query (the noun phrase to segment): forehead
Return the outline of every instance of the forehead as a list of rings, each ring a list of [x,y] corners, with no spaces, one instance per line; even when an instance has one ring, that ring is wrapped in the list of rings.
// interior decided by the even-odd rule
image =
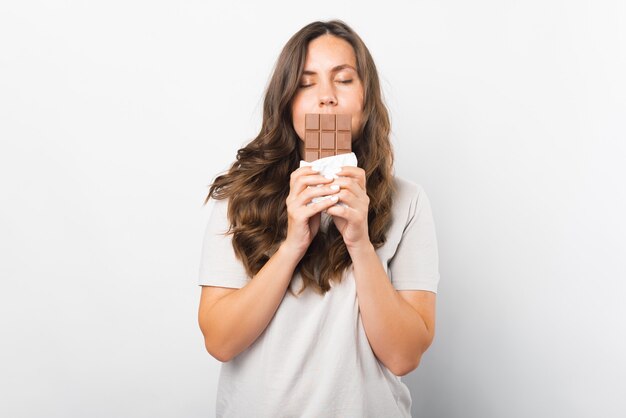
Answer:
[[[339,65],[347,64],[356,68],[356,57],[352,46],[346,41],[340,38],[330,35],[323,35],[309,42],[307,50],[307,54],[305,62],[305,70],[316,71],[327,71]]]

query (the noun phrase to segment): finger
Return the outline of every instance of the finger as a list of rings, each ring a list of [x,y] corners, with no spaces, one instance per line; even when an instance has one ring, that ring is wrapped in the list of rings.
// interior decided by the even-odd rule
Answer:
[[[348,205],[335,205],[327,209],[327,213],[332,216],[341,218],[345,220],[350,224],[356,225],[360,225],[362,223],[367,223],[367,213],[355,208]],[[340,199],[339,202],[345,204]]]
[[[303,210],[308,218],[318,213],[327,210],[331,207],[337,203],[337,195],[334,195],[333,197],[319,201],[320,202],[313,203],[307,206],[304,206]]]
[[[320,173],[319,172],[314,170],[312,166],[303,166],[293,171],[290,176],[290,187],[294,187],[293,186],[298,179],[304,176],[315,175],[319,175]]]
[[[333,181],[323,176],[318,173],[311,171],[304,171],[296,174],[292,174],[290,182],[290,193],[294,196],[298,195],[309,186],[316,186],[319,184],[327,184]]]
[[[346,178],[350,178],[356,181],[356,182],[364,191],[366,188],[366,179],[365,172],[362,168],[349,166],[343,166],[340,171],[336,173],[337,176]]]
[[[358,210],[364,207],[364,206],[359,197],[347,189],[343,189],[338,193],[338,197],[339,197],[338,201],[354,209]]]
[[[311,202],[312,198],[319,197],[330,195],[334,195],[340,191],[339,185],[325,185],[323,186],[316,186],[308,188],[305,190],[297,197],[296,202],[300,205],[305,205]]]
[[[354,209],[348,206],[340,205],[332,205],[325,211],[330,215],[334,217],[339,217],[351,223],[355,213],[357,212]]]
[[[347,177],[340,177],[342,178],[335,179],[333,183],[339,185],[341,190],[348,190],[358,196],[365,194],[365,190],[361,188],[357,181],[353,178]]]

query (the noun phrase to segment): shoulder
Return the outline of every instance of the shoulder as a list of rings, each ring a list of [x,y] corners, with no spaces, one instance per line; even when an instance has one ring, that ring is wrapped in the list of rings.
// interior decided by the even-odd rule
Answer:
[[[228,211],[229,199],[227,198],[218,200],[211,197],[207,203],[209,218],[208,223],[210,229],[217,232],[222,233],[229,229],[230,223],[228,219]]]
[[[209,211],[210,212],[214,212],[216,211],[220,213],[226,213],[228,208],[230,198],[216,199],[212,197],[208,200],[207,204]]]
[[[418,203],[422,198],[427,199],[424,189],[420,184],[401,176],[394,175],[394,185],[395,189],[394,200],[394,207],[408,208],[410,213],[414,213]]]
[[[394,175],[394,183],[396,190],[396,196],[399,198],[409,198],[416,197],[423,191],[423,187],[419,184],[402,176]]]

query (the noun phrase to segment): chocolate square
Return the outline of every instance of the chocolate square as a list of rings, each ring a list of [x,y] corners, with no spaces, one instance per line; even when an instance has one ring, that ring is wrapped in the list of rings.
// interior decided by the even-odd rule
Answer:
[[[352,143],[351,130],[351,114],[305,114],[305,151],[304,160],[310,162],[322,158],[352,152],[351,143]]]

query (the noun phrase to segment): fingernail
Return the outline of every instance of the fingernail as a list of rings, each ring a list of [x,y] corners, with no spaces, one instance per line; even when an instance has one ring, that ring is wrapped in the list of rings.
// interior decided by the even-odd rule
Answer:
[[[326,174],[323,176],[327,179],[331,179],[331,181],[334,177],[332,176],[334,175]]]
[[[336,201],[338,200],[338,196],[336,195],[332,196],[331,199],[332,201]]]
[[[329,187],[333,190],[339,190],[340,186],[335,184],[334,184]]]

